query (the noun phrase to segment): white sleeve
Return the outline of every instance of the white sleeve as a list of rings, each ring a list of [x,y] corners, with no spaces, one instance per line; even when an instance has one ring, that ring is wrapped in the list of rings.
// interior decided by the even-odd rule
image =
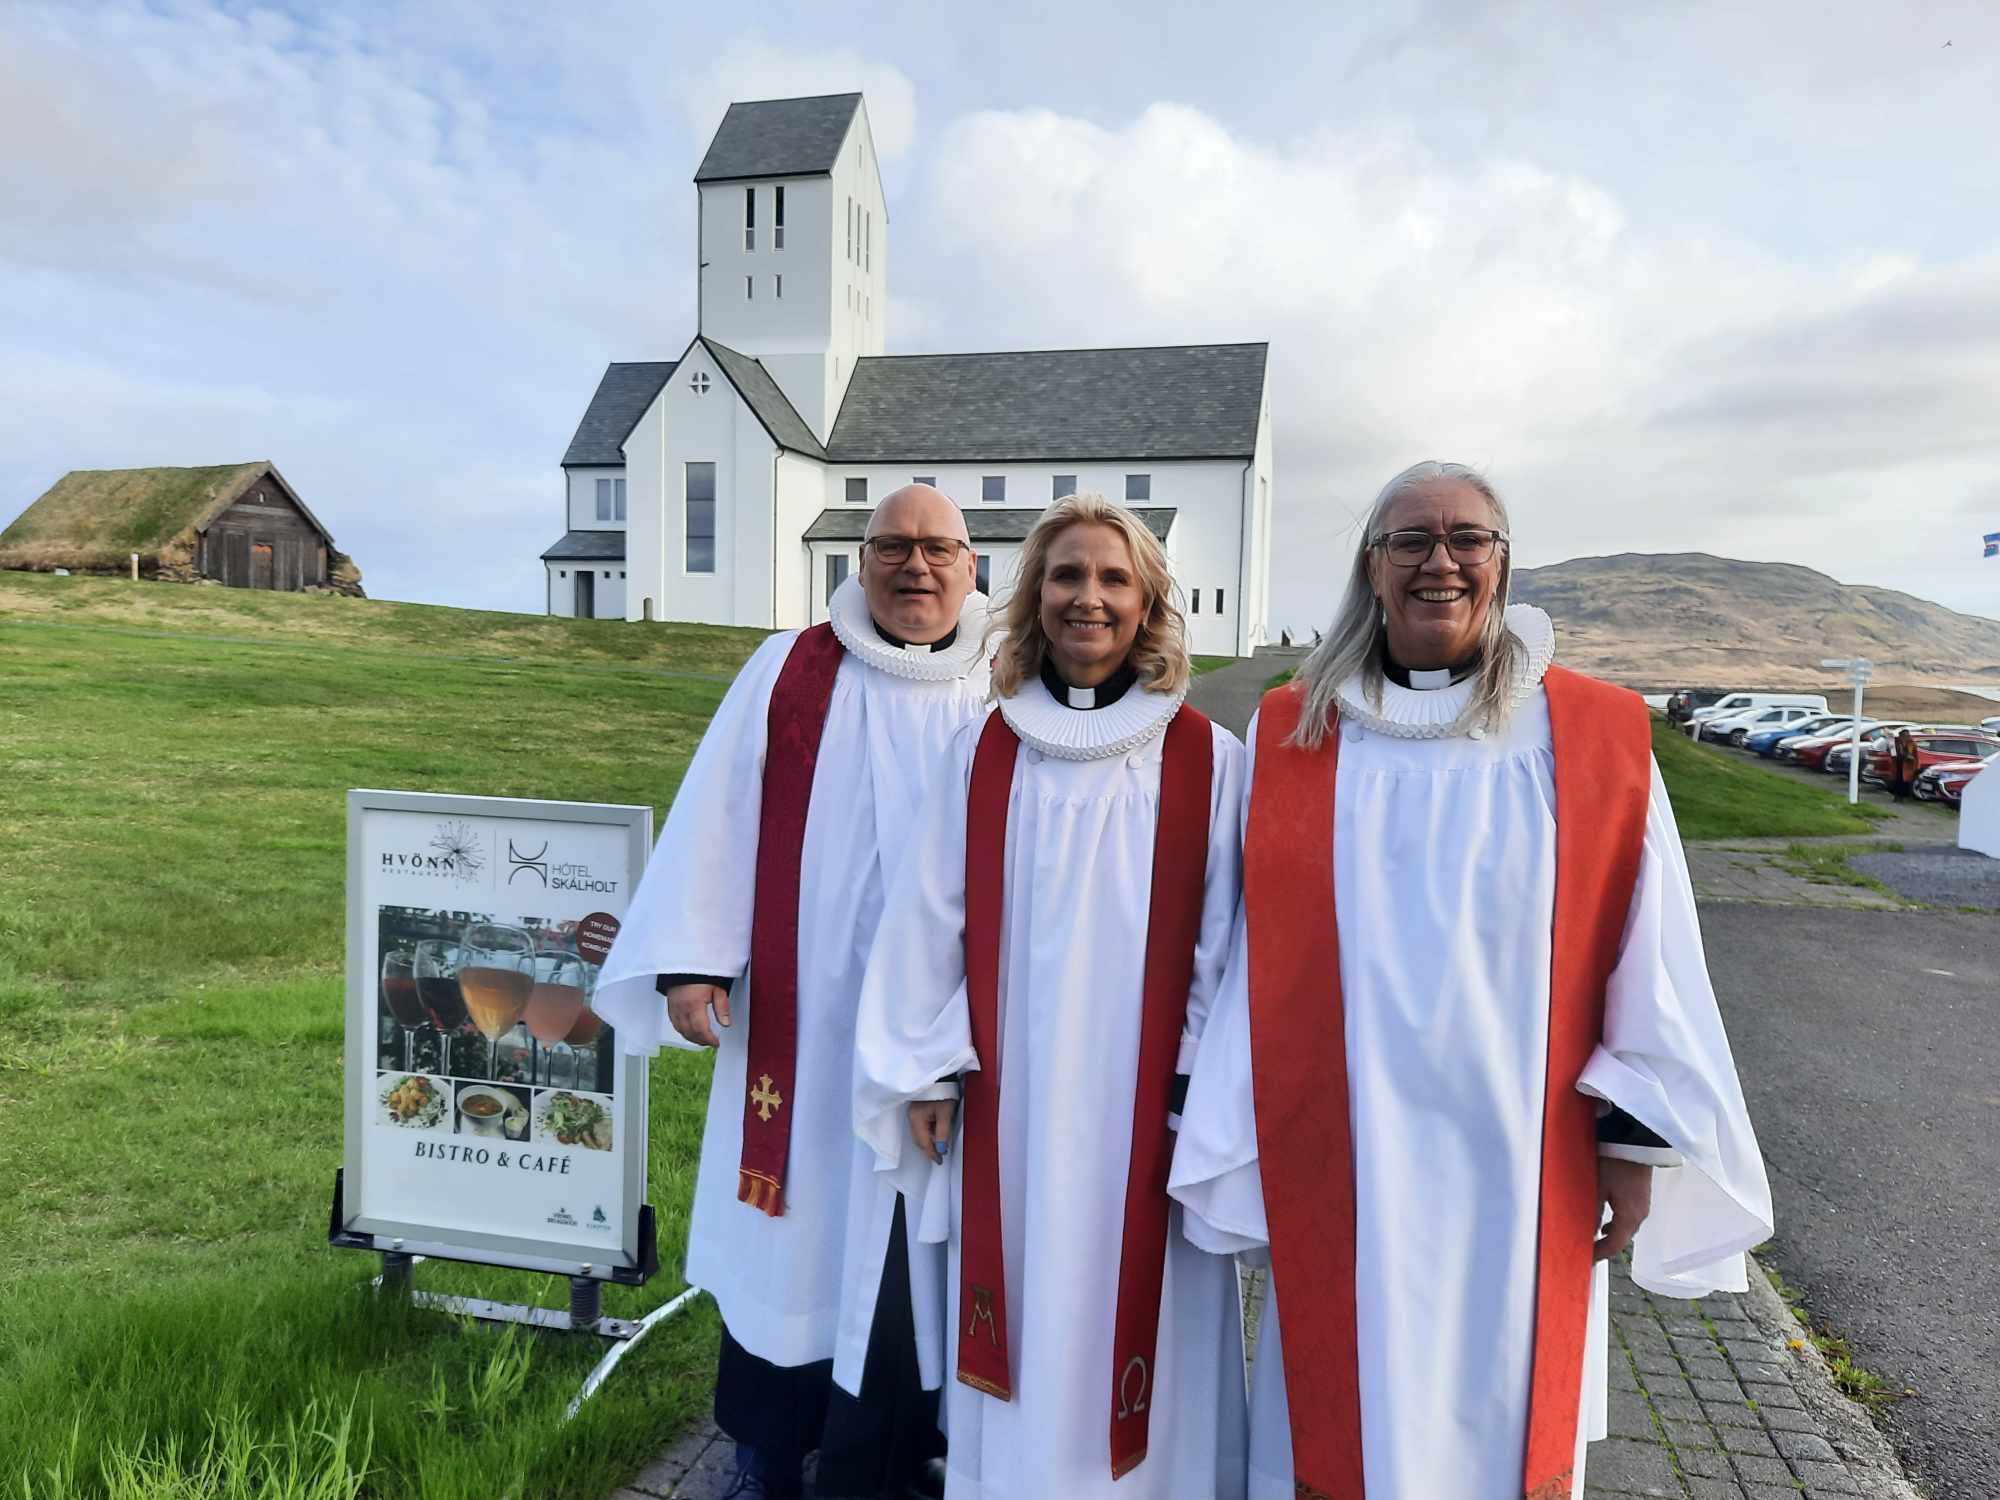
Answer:
[[[614,1027],[625,1052],[652,1053],[662,1046],[692,1048],[670,1026],[654,981],[667,972],[739,977],[748,965],[770,695],[797,634],[787,631],[769,638],[743,667],[723,698],[674,796],[659,837],[598,980],[591,1006]]]
[[[1715,1290],[1742,1291],[1746,1284],[1743,1252],[1770,1236],[1774,1224],[1769,1185],[1706,966],[1693,891],[1666,790],[1655,765],[1640,869],[1616,967],[1607,987],[1603,1037],[1576,1086],[1630,1114],[1682,1156],[1684,1168],[1655,1175],[1652,1208],[1633,1245],[1633,1277],[1641,1286],[1662,1294],[1693,1298]]]

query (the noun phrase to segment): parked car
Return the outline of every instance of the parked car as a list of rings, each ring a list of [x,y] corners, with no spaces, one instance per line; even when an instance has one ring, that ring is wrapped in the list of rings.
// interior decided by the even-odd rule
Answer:
[[[1780,743],[1776,759],[1812,769],[1821,769],[1828,753],[1838,747],[1849,745],[1854,737],[1851,725],[1844,725],[1821,734],[1787,740]],[[1879,727],[1880,721],[1864,719],[1861,723],[1861,736],[1865,739]]]
[[[1851,716],[1819,715],[1793,723],[1755,729],[1747,732],[1741,742],[1742,747],[1766,758],[1775,758],[1781,743],[1788,739],[1831,733],[1851,722]]]
[[[1734,692],[1720,698],[1710,705],[1692,710],[1688,720],[1690,728],[1714,719],[1755,709],[1779,706],[1796,706],[1808,708],[1823,714],[1828,710],[1827,699],[1822,695],[1757,693],[1753,692]]]
[[[1982,720],[1979,725],[1983,732],[2000,733],[2000,716],[1994,716]]]
[[[1953,807],[1960,805],[1964,787],[1976,776],[2000,762],[2000,751],[1981,760],[1942,763],[1921,771],[1913,784],[1913,794],[1921,800],[1937,801]]]
[[[1719,733],[1714,720],[1706,727],[1710,738],[1741,748],[1745,746],[1748,735],[1759,730],[1798,725],[1823,716],[1808,708],[1797,706],[1778,706],[1757,710],[1747,715],[1740,715],[1724,730]]]
[[[1844,776],[1848,775],[1850,755],[1850,737],[1841,737],[1828,749],[1821,762],[1821,769],[1829,774]],[[1885,747],[1894,733],[1904,728],[1917,727],[1905,722],[1886,722],[1877,724],[1862,736],[1861,747],[1864,769],[1866,764],[1866,757],[1879,741]]]
[[[1899,731],[1887,744],[1868,750],[1862,774],[1864,781],[1894,787],[1898,776],[1895,745],[1903,734],[1908,734],[1915,751],[1913,778],[1933,766],[1981,759],[2000,750],[2000,738],[1971,731],[1919,730]]]

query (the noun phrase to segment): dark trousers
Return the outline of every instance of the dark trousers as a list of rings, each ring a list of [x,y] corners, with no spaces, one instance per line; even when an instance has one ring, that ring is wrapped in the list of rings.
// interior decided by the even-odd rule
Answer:
[[[922,1390],[916,1354],[903,1200],[897,1199],[864,1369],[861,1396],[854,1398],[831,1381],[831,1360],[795,1367],[776,1366],[746,1351],[724,1327],[714,1405],[717,1424],[732,1440],[756,1449],[767,1474],[794,1475],[809,1452],[820,1452],[814,1492],[826,1497],[869,1496],[902,1488],[929,1459],[944,1455],[944,1440],[937,1426],[939,1392]]]

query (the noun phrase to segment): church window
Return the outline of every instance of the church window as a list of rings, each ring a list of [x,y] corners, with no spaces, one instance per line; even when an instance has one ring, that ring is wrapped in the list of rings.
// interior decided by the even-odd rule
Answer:
[[[1200,604],[1201,592],[1198,588],[1191,591],[1190,596],[1190,615],[1200,615]]]
[[[1219,588],[1215,591],[1214,608],[1215,613],[1220,614],[1224,612],[1224,590]]]
[[[783,279],[782,274],[775,274],[773,278],[774,282],[774,296],[778,299],[782,299],[783,295]]]
[[[566,569],[561,569],[558,574],[559,578],[567,579],[568,573]]]
[[[746,300],[754,300],[754,276],[746,275],[745,280]]]
[[[705,395],[711,387],[712,382],[707,372],[698,370],[690,379],[690,386],[696,395]]]
[[[846,221],[847,257],[851,263],[854,259],[854,220],[855,216],[853,200],[850,196],[846,201]]]
[[[863,251],[864,261],[864,270],[872,270],[872,212],[864,215],[863,227],[864,231]]]
[[[1051,497],[1053,501],[1078,493],[1078,474],[1058,474],[1053,476]]]
[[[850,503],[868,503],[868,481],[866,477],[848,477],[845,481],[845,500]]]
[[[756,247],[755,218],[756,197],[754,187],[745,187],[744,249],[753,253]]]
[[[844,554],[834,554],[826,557],[825,582],[825,601],[829,604],[835,592],[846,579],[849,571],[849,558]]]
[[[982,502],[1001,503],[1005,500],[1006,481],[1005,476],[986,475],[981,478]]]
[[[785,187],[777,184],[774,188],[773,242],[773,250],[783,250],[785,246]]]
[[[618,570],[618,576],[621,580],[627,578],[626,570]]]
[[[1151,498],[1149,473],[1128,473],[1125,477],[1125,497],[1126,501],[1147,500]]]
[[[596,505],[595,518],[599,521],[609,521],[614,519],[614,499],[615,491],[622,491],[623,480],[615,481],[607,476],[596,479],[595,492]],[[622,505],[618,505],[617,515],[622,518]]]
[[[626,481],[623,477],[613,480],[613,520],[624,522],[627,518],[627,498]]]
[[[689,461],[685,467],[686,554],[685,569],[688,573],[713,574],[716,570],[716,464],[711,461]]]
[[[990,555],[981,554],[976,557],[975,570],[975,587],[979,593],[990,594]]]
[[[933,475],[919,475],[912,477],[912,484],[929,486],[935,488],[937,484],[937,477]]]

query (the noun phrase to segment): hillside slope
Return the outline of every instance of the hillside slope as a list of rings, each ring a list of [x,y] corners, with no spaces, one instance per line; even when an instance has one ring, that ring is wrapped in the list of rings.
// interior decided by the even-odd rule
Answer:
[[[1688,553],[1581,558],[1514,574],[1513,598],[1545,609],[1558,625],[1560,658],[1576,668],[1633,684],[1700,683],[1716,687],[1835,681],[1818,663],[1828,657],[1867,656],[1877,664],[1877,680],[1914,683],[2000,682],[2000,621],[1959,613],[1903,592],[1845,583],[1803,566],[1745,561]]]

